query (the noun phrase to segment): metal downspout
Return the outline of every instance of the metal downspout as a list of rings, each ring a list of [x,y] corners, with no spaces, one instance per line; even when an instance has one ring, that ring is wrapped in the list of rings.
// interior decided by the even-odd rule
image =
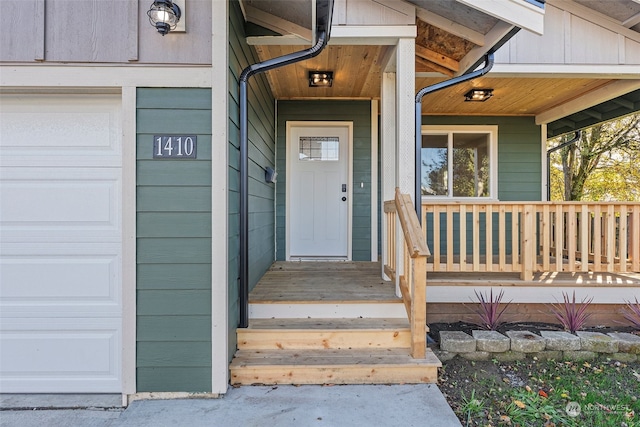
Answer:
[[[550,157],[552,153],[575,143],[580,139],[582,134],[582,130],[577,130],[574,137],[570,140],[550,149],[546,151],[547,161],[546,165],[547,169],[547,201],[550,201],[551,190],[550,183],[551,174],[550,171]]]
[[[484,75],[490,71],[494,63],[494,57],[493,52],[489,52],[485,57],[485,65],[482,69],[458,76],[451,79],[428,86],[418,91],[415,97],[415,207],[419,222],[421,223],[421,157],[422,141],[421,128],[422,98],[426,95],[467,81]]]
[[[281,56],[248,66],[242,72],[239,79],[240,91],[239,95],[240,121],[240,162],[239,166],[240,180],[240,210],[239,214],[240,226],[240,275],[239,279],[240,315],[239,328],[248,328],[249,263],[249,240],[248,183],[248,120],[247,89],[248,79],[253,75],[312,58],[320,54],[329,41],[333,8],[333,0],[326,0],[324,3],[318,0],[316,4],[316,11],[326,6],[326,17],[317,16],[316,27],[319,34],[315,45],[308,49]]]

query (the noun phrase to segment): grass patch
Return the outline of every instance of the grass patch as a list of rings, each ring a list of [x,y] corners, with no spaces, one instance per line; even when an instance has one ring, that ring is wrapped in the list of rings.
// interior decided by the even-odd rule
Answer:
[[[546,426],[640,427],[640,363],[623,363],[605,359],[590,362],[544,361],[529,359],[525,361],[508,363],[488,362],[472,362],[456,358],[444,364],[439,378],[442,391],[464,426]]]

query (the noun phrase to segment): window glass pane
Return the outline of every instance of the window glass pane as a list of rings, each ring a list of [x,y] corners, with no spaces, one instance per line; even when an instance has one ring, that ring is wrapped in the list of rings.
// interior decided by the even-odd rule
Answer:
[[[310,137],[300,137],[299,142],[299,160],[304,161],[339,161],[339,137]]]
[[[421,160],[422,164],[421,193],[424,196],[448,196],[448,135],[423,135],[422,139]]]
[[[453,197],[489,197],[489,135],[485,133],[462,133],[453,135]]]

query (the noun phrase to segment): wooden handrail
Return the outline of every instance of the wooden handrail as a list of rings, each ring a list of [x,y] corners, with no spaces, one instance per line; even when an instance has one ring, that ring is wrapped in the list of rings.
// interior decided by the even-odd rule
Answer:
[[[411,331],[411,354],[413,358],[426,358],[426,264],[429,251],[416,214],[413,204],[409,195],[400,193],[399,189],[396,189],[395,200],[384,202],[384,209],[386,221],[387,241],[384,270],[386,274],[394,280],[396,276],[399,262],[396,244],[396,238],[403,238],[396,235],[396,218],[399,220],[405,243],[403,252],[403,266],[402,273],[398,279],[403,300],[409,320]]]
[[[417,215],[415,212],[411,198],[408,194],[401,194],[399,189],[396,187],[395,202],[398,215],[402,228],[407,248],[412,259],[421,256],[431,256],[425,240]]]

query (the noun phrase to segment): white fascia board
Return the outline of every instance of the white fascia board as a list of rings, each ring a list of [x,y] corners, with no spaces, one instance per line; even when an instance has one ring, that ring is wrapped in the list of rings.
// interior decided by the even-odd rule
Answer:
[[[301,26],[256,8],[250,5],[245,5],[246,16],[246,20],[255,24],[284,35],[289,34],[297,35],[304,39],[311,41],[313,34],[312,30]]]
[[[630,28],[640,23],[640,13],[637,13],[637,14],[633,16],[622,22],[622,25],[626,28]]]
[[[640,79],[636,80],[622,80],[611,83],[592,91],[580,97],[555,107],[536,115],[535,120],[537,125],[549,123],[585,109],[617,97],[636,90],[640,89]]]
[[[0,87],[123,87],[129,86],[138,87],[200,87],[207,88],[211,87],[212,78],[210,65],[202,66],[173,67],[151,66],[116,66],[108,65],[104,66],[46,65],[8,65],[0,65]]]
[[[491,71],[491,77],[538,78],[544,77],[555,78],[583,78],[606,79],[631,79],[636,80],[640,74],[640,65],[629,65],[607,64],[602,65],[588,64],[501,64],[499,63],[494,65]]]
[[[417,28],[414,24],[404,26],[332,26],[329,44],[342,45],[396,45],[399,39],[410,38],[415,38],[417,35]]]
[[[537,34],[542,35],[544,27],[544,9],[531,4],[523,0],[455,0],[457,1],[508,23]]]
[[[310,40],[305,39],[301,37],[294,35],[287,35],[283,36],[255,36],[247,37],[246,41],[248,45],[262,46],[273,45],[282,46],[286,45],[295,46],[306,46],[311,44]]]
[[[347,26],[341,25],[332,27],[329,44],[342,45],[396,45],[399,38],[415,38],[417,35],[417,29],[414,25],[398,26]],[[283,36],[269,36],[247,37],[246,41],[250,45],[310,45],[310,41],[295,35],[287,35]]]

